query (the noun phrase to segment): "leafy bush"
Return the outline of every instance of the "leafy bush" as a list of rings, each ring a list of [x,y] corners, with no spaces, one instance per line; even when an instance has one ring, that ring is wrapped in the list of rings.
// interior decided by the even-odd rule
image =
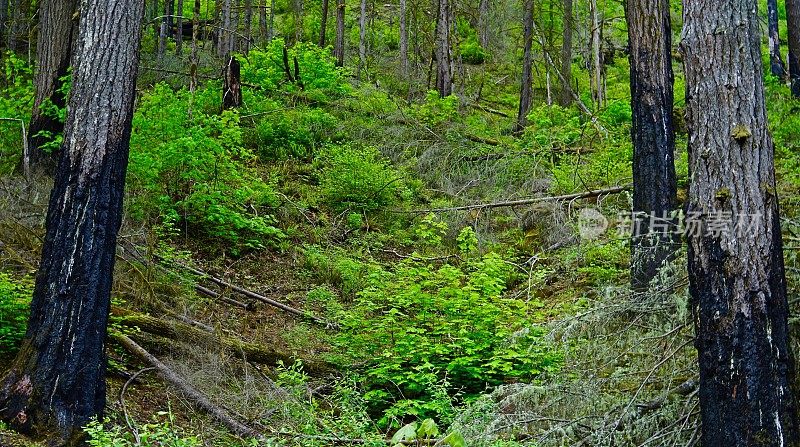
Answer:
[[[199,447],[203,444],[196,437],[184,435],[175,425],[171,413],[159,412],[159,416],[170,415],[166,421],[142,425],[137,428],[139,439],[138,442],[132,433],[118,425],[111,425],[107,419],[105,425],[95,420],[89,423],[84,429],[88,437],[87,444],[93,447],[160,447],[164,446],[175,447]]]
[[[513,272],[512,268],[496,254],[491,253],[460,268],[452,265],[435,266],[407,260],[398,264],[393,272],[379,271],[370,275],[365,289],[357,295],[354,309],[343,321],[344,330],[336,342],[368,365],[364,372],[366,386],[369,390],[365,397],[374,410],[384,412],[383,424],[393,417],[403,418],[408,416],[448,418],[449,397],[461,393],[468,397],[478,394],[490,385],[497,385],[510,380],[528,380],[559,365],[560,356],[549,350],[541,339],[542,333],[529,322],[527,302],[502,297]],[[441,395],[437,395],[437,385],[447,388]]]
[[[162,83],[142,98],[134,120],[128,176],[134,213],[142,217],[158,217],[168,229],[193,228],[208,236],[248,247],[260,247],[265,243],[275,242],[283,237],[283,233],[274,226],[275,220],[267,211],[278,204],[273,188],[261,180],[255,169],[255,156],[242,146],[238,114],[227,111],[220,115],[208,115],[196,110],[191,118],[188,113],[190,95],[186,90],[174,91]]]
[[[443,98],[440,97],[438,91],[432,90],[427,92],[426,100],[421,104],[415,105],[410,108],[410,114],[417,119],[430,126],[436,126],[448,122],[454,121],[459,116],[458,111],[459,102],[457,97],[453,95]]]
[[[268,115],[258,123],[256,130],[259,153],[263,158],[272,160],[293,157],[304,159],[310,158],[313,154],[315,149],[325,143],[330,142],[331,136],[335,132],[336,118],[321,109],[309,109],[297,111],[288,111],[284,113]]]
[[[0,54],[0,89],[3,93],[0,97],[0,117],[16,119],[20,119],[27,128],[33,102],[34,92],[32,81],[32,70],[25,61],[10,53]],[[20,121],[2,120],[0,124],[0,173],[10,173],[21,160],[23,146],[21,125]]]
[[[486,53],[482,46],[479,43],[476,38],[472,37],[460,43],[459,48],[460,54],[463,61],[468,64],[477,65],[484,64],[486,57]]]
[[[322,195],[325,202],[340,212],[347,210],[365,212],[371,212],[396,203],[403,188],[403,177],[395,171],[374,147],[345,144],[346,145],[330,145],[325,148],[316,160],[316,164],[320,168],[319,173]]]
[[[0,355],[13,354],[17,349],[26,331],[28,314],[33,288],[33,284],[29,281],[18,281],[7,274],[0,272]]]

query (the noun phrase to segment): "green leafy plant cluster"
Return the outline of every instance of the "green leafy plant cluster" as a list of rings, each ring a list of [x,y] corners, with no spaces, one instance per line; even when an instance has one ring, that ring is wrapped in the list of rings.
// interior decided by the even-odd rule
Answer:
[[[159,412],[158,416],[170,416],[164,420],[142,425],[136,428],[138,439],[134,436],[132,432],[119,425],[112,424],[107,420],[103,423],[96,420],[89,423],[84,429],[87,436],[87,445],[94,447],[160,447],[164,446],[175,447],[198,447],[203,445],[197,437],[185,435],[175,426],[172,414],[168,412]]]
[[[3,93],[0,97],[0,116],[6,120],[0,120],[0,173],[10,173],[20,162],[23,150],[22,131],[22,123],[27,128],[33,103],[34,91],[32,80],[32,68],[23,60],[9,52],[0,54],[0,89]]]
[[[419,104],[412,105],[410,108],[410,114],[415,118],[427,125],[432,126],[437,126],[449,122],[458,120],[459,116],[458,108],[459,104],[458,98],[454,95],[443,98],[440,97],[438,91],[432,90],[427,92],[425,101]]]
[[[457,266],[447,264],[440,266],[408,260],[399,263],[393,271],[378,270],[369,276],[366,288],[358,294],[352,310],[343,321],[344,330],[336,342],[367,363],[364,373],[367,392],[364,397],[376,412],[383,412],[383,424],[395,418],[430,417],[446,420],[453,410],[448,399],[460,393],[467,397],[476,395],[490,386],[514,380],[531,380],[541,373],[554,370],[560,363],[560,356],[543,342],[542,333],[530,321],[528,304],[522,300],[506,298],[503,293],[513,274],[512,267],[494,252]],[[461,243],[472,250],[473,240],[469,233],[462,232]],[[445,386],[444,397],[437,395],[437,384]]]
[[[291,157],[303,159],[308,159],[313,156],[315,149],[331,141],[336,129],[336,120],[334,116],[320,109],[311,108],[286,111],[282,113],[266,115],[258,124],[256,129],[258,152],[263,159],[272,160],[279,160]]]
[[[197,109],[191,116],[187,113],[191,99],[191,94],[184,90],[174,91],[167,85],[161,84],[142,97],[134,121],[128,177],[134,214],[140,217],[157,217],[168,230],[196,229],[202,234],[232,243],[236,246],[259,247],[281,240],[284,236],[281,230],[275,227],[275,220],[269,211],[278,204],[274,189],[261,179],[256,169],[254,153],[242,146],[242,134],[237,113],[227,111],[219,115],[208,115]]]
[[[18,280],[5,273],[0,272],[0,356],[12,354],[17,350],[26,331],[30,302],[33,291],[33,283],[29,280]]]

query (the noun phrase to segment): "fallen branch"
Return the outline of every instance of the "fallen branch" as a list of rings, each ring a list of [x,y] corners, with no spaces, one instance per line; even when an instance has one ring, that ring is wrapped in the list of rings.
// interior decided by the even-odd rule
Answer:
[[[500,141],[493,139],[483,137],[471,134],[467,134],[465,137],[469,140],[478,143],[494,146],[498,146],[502,144]]]
[[[113,332],[108,334],[130,353],[138,357],[158,370],[162,377],[188,397],[198,408],[209,414],[238,436],[250,438],[259,436],[259,433],[231,417],[226,411],[212,403],[207,397],[193,387],[167,366],[128,337],[118,332]]]
[[[632,189],[632,184],[628,184],[622,186],[571,194],[555,196],[540,197],[499,202],[480,204],[467,205],[454,207],[416,210],[393,210],[393,212],[400,213],[418,214],[437,213],[453,211],[457,211],[495,208],[520,206],[547,201],[560,201],[590,198],[618,193]]]
[[[481,105],[477,103],[470,103],[470,106],[483,111],[500,116],[508,118],[512,118],[511,117],[508,113],[498,110],[486,107]]]

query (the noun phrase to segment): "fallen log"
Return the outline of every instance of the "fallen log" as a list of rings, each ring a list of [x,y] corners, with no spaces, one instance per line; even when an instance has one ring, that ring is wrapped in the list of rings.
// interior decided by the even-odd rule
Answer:
[[[414,210],[392,210],[392,212],[399,213],[418,214],[437,213],[453,211],[478,210],[505,207],[511,207],[532,204],[547,201],[561,201],[591,198],[618,193],[632,189],[632,184],[628,184],[622,186],[571,194],[555,196],[538,197],[508,201],[460,206],[445,208],[441,208]]]
[[[204,395],[193,387],[167,366],[128,337],[123,334],[114,331],[109,333],[110,336],[129,352],[158,370],[162,377],[185,395],[200,409],[209,414],[238,436],[249,438],[257,437],[261,434],[233,418],[226,411],[214,404]]]
[[[255,343],[247,342],[216,332],[211,333],[183,323],[166,321],[147,315],[137,313],[114,307],[112,311],[112,321],[117,324],[138,329],[149,334],[175,341],[184,341],[188,343],[206,343],[219,345],[232,354],[244,360],[271,366],[276,366],[280,363],[287,365],[293,364],[299,358],[279,352],[272,348]],[[323,376],[333,371],[334,367],[326,362],[302,359],[304,371],[313,376]]]

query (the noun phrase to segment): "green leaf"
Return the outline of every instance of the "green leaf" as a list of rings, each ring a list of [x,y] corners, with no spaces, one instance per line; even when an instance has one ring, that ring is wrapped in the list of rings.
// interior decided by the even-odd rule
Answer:
[[[408,441],[415,440],[417,436],[416,434],[417,428],[416,422],[412,422],[402,427],[395,433],[391,439],[391,443],[396,444],[402,441]]]
[[[439,435],[439,430],[438,426],[434,420],[430,418],[423,421],[417,431],[417,437],[422,438],[431,438],[435,437]]]
[[[466,443],[464,437],[459,433],[454,431],[449,434],[441,441],[451,447],[466,447]]]

